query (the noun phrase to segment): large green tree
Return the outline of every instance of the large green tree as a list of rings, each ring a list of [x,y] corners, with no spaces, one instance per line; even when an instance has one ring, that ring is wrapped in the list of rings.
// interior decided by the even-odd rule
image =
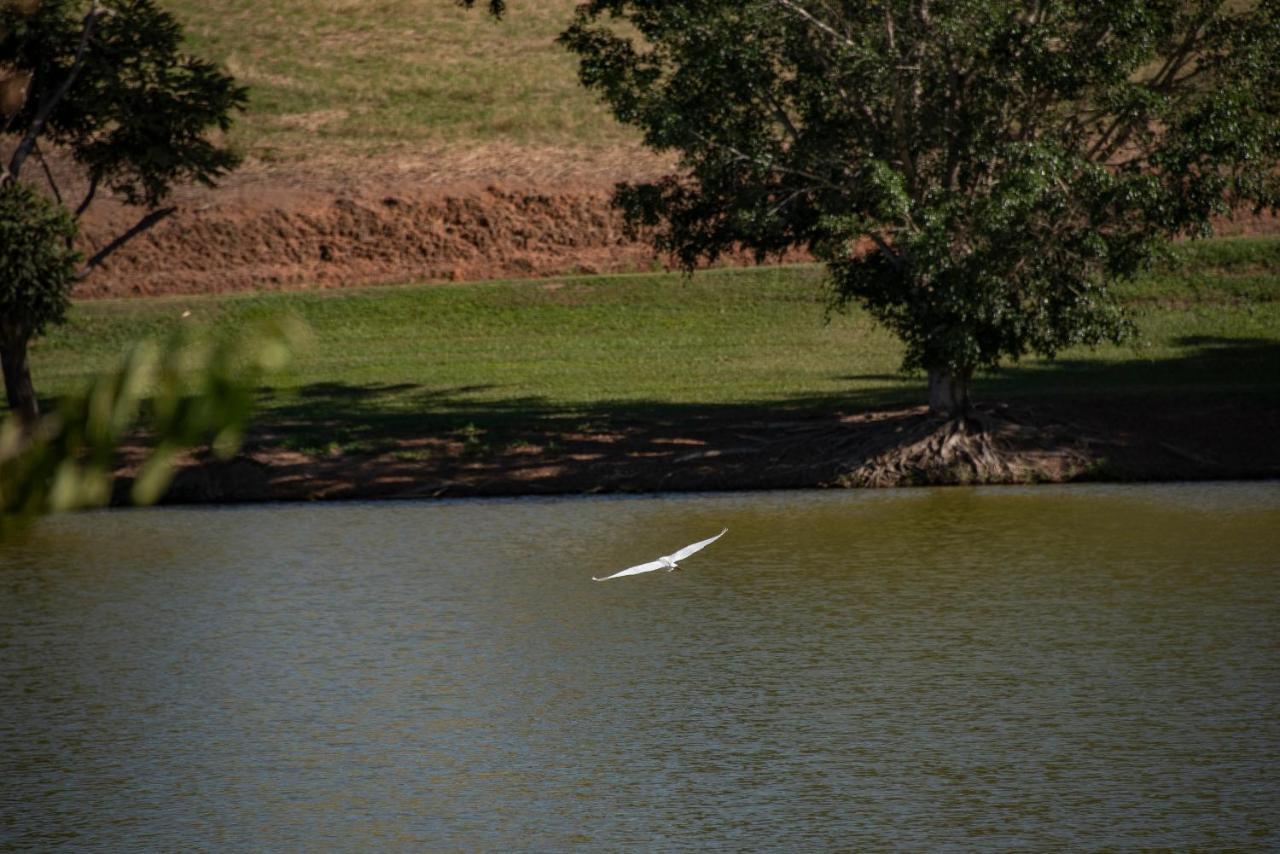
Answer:
[[[906,343],[906,367],[928,371],[932,409],[955,414],[967,411],[969,382],[975,371],[1032,352],[1051,356],[1066,346],[1121,340],[1132,327],[1113,295],[1115,283],[1134,275],[1170,237],[1207,232],[1212,219],[1244,204],[1275,208],[1280,197],[1280,1],[1192,0],[589,0],[561,39],[579,58],[582,82],[601,94],[619,120],[641,129],[649,146],[679,153],[681,172],[662,181],[620,187],[617,196],[632,223],[655,228],[657,242],[688,266],[739,245],[765,255],[801,245],[827,263],[839,302],[859,302]]]
[[[0,150],[6,154],[0,173],[0,187],[21,182],[46,185],[45,192],[77,221],[104,190],[141,212],[137,223],[93,251],[75,272],[82,279],[127,242],[176,211],[165,203],[174,184],[191,181],[210,185],[238,163],[238,157],[211,133],[228,129],[232,113],[246,102],[246,91],[213,64],[183,53],[182,30],[174,18],[147,0],[0,0]],[[48,322],[60,320],[68,295],[67,282],[58,274],[27,281],[20,292],[11,282],[0,283],[5,315],[0,320],[0,351],[9,406],[32,421],[39,412],[27,362],[28,341]],[[79,172],[76,198],[68,198],[49,159],[69,159]],[[0,243],[0,269],[17,269],[35,249]],[[16,195],[8,206],[16,210]]]

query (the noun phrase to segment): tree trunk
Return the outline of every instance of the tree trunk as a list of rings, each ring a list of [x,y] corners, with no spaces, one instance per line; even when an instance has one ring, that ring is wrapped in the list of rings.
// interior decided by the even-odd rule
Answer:
[[[944,368],[932,368],[928,370],[929,390],[929,408],[932,413],[954,417],[961,417],[969,412],[969,392],[970,372],[954,371]]]
[[[0,322],[0,362],[2,366],[8,405],[11,411],[18,414],[28,425],[39,417],[39,406],[29,369],[28,354],[29,337],[21,327]]]

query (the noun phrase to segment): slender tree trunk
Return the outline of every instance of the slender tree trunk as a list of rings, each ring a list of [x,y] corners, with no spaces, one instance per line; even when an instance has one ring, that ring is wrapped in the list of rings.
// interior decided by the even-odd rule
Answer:
[[[28,357],[29,336],[21,326],[0,321],[0,356],[8,405],[11,411],[17,413],[28,423],[34,422],[39,416],[39,405],[31,378]]]
[[[964,416],[969,411],[969,386],[971,373],[966,371],[955,371],[945,368],[932,368],[928,370],[929,390],[929,408],[932,413],[954,417]]]

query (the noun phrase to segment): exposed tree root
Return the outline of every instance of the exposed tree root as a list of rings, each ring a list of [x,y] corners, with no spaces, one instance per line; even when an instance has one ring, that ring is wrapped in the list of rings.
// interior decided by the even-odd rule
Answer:
[[[1099,461],[1099,448],[1109,443],[1085,436],[1078,427],[1048,423],[1034,413],[1016,413],[1007,406],[975,408],[962,419],[931,415],[925,409],[888,411],[819,422],[803,421],[773,423],[764,431],[734,431],[734,445],[687,453],[674,461],[686,464],[726,464],[732,467],[748,467],[776,483],[819,484],[841,487],[875,487],[940,484],[1015,483],[1073,480]],[[671,471],[666,478],[682,477],[683,471]]]
[[[833,485],[852,487],[877,487],[937,484],[1019,483],[1068,480],[1086,470],[1094,459],[1088,448],[1097,442],[1059,425],[1033,425],[1023,422],[1007,409],[974,409],[966,417],[950,418],[922,414],[891,432],[875,431],[852,455],[852,466],[836,477]]]

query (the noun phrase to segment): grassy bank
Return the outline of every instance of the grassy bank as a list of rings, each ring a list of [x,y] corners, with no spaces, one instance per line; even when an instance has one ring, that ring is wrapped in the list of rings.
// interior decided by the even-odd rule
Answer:
[[[821,269],[796,267],[704,272],[692,278],[663,274],[207,297],[82,302],[75,306],[70,323],[38,342],[32,353],[37,384],[46,395],[68,390],[139,336],[167,334],[185,323],[229,328],[263,315],[289,311],[305,319],[316,333],[312,348],[265,402],[260,420],[285,446],[307,451],[373,452],[426,432],[498,441],[535,423],[570,429],[685,416],[702,411],[762,409],[815,413],[923,401],[922,379],[900,374],[900,345],[861,311],[825,318]],[[1132,345],[1066,352],[1054,361],[1029,359],[979,379],[976,397],[1003,400],[1069,398],[1084,395],[1167,395],[1191,400],[1225,394],[1273,398],[1280,395],[1280,240],[1236,240],[1188,244],[1163,266],[1124,290],[1142,333]]]

